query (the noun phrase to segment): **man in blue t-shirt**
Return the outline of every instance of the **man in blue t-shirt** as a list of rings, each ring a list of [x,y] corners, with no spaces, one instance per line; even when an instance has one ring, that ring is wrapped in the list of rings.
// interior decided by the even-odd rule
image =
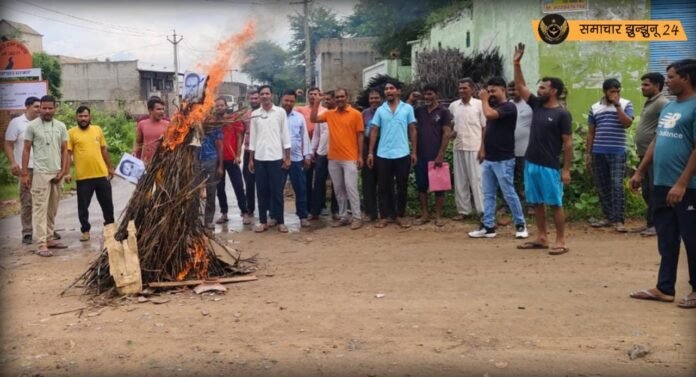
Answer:
[[[625,175],[626,155],[626,134],[633,121],[633,107],[630,101],[620,97],[621,87],[620,82],[613,78],[603,81],[603,98],[591,106],[588,117],[588,123],[589,127],[587,139],[586,159],[587,167],[593,174],[605,219],[594,221],[590,224],[594,227],[603,227],[613,225],[616,231],[621,232],[627,231],[624,225],[625,199],[625,193],[623,181]]]
[[[214,229],[215,227],[213,220],[215,212],[215,202],[217,186],[219,179],[224,174],[223,161],[223,135],[221,126],[211,125],[204,125],[204,130],[205,134],[200,146],[198,156],[198,160],[200,164],[200,180],[207,179],[205,186],[206,198],[204,218],[205,226],[209,229]]]
[[[384,90],[387,101],[377,109],[371,122],[372,126],[367,164],[369,168],[376,166],[378,178],[379,208],[381,219],[375,226],[379,228],[385,227],[391,218],[399,225],[404,228],[410,227],[410,223],[404,218],[407,199],[407,188],[408,178],[411,166],[415,165],[417,158],[417,132],[414,111],[412,106],[400,100],[401,83],[395,80],[387,83]],[[393,191],[394,181],[396,182],[396,205],[394,205],[394,195]],[[414,149],[409,152],[409,138]]]
[[[696,59],[685,59],[673,63],[667,67],[667,77],[666,84],[672,94],[676,96],[676,100],[667,104],[660,113],[655,140],[650,145],[639,167],[631,179],[631,186],[634,190],[639,187],[646,172],[652,165],[654,176],[653,203],[654,221],[658,239],[658,248],[661,258],[656,287],[632,293],[630,297],[640,299],[673,302],[675,298],[675,289],[680,243],[683,240],[685,246],[692,291],[679,302],[678,306],[684,308],[696,308],[696,66]]]

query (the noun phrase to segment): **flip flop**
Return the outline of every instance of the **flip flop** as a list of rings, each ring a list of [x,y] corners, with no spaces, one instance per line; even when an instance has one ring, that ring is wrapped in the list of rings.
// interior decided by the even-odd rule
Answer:
[[[411,223],[407,220],[395,220],[396,223],[402,228],[409,228],[411,227]]]
[[[696,297],[689,298],[687,294],[677,305],[678,307],[687,309],[696,308]]]
[[[631,293],[629,296],[631,298],[643,300],[647,300],[663,302],[673,302],[675,297],[671,296],[662,294],[658,295],[651,292],[647,289],[645,289],[640,291]],[[695,302],[695,308],[696,306],[696,299]]]
[[[428,219],[417,218],[414,222],[414,225],[422,225],[427,223],[431,221]]]
[[[268,228],[269,227],[265,224],[258,224],[254,227],[254,231],[257,233],[265,232]]]
[[[555,246],[550,249],[548,253],[550,255],[561,255],[566,253],[570,250],[569,248],[564,246],[560,247]]]
[[[282,233],[288,233],[288,229],[286,225],[284,224],[279,224],[278,229],[279,232]]]
[[[42,257],[52,257],[54,253],[47,248],[39,248],[36,252],[36,254]]]
[[[547,249],[550,247],[537,241],[529,241],[531,242],[526,242],[520,245],[517,245],[517,249],[525,250],[534,249]]]
[[[387,226],[388,222],[386,219],[381,219],[374,225],[376,229],[377,228],[383,228]]]
[[[47,245],[48,250],[49,249],[64,249],[68,248],[68,246],[60,243],[58,242],[50,244]]]
[[[443,227],[445,224],[444,220],[438,219],[434,221],[435,226],[439,227]]]

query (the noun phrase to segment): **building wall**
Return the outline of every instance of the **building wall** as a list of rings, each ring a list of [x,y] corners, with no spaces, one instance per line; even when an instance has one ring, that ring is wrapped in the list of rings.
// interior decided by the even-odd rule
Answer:
[[[141,98],[140,77],[137,68],[137,61],[128,61],[110,62],[97,62],[62,64],[62,83],[61,90],[64,101],[89,103],[108,111],[117,110],[120,106],[135,112],[142,111],[143,102]]]
[[[340,87],[348,89],[353,96],[362,89],[362,81],[363,69],[374,64],[380,60],[380,55],[372,46],[373,38],[353,38],[349,39],[335,38],[320,40],[317,46],[317,65],[319,80],[317,81],[318,85],[322,91],[332,90]]]
[[[0,35],[5,36],[10,39],[15,39],[19,40],[24,43],[29,50],[32,54],[34,53],[43,51],[42,42],[42,36],[28,33],[24,33],[18,30],[14,27],[8,23],[3,21],[4,22],[0,22]]]

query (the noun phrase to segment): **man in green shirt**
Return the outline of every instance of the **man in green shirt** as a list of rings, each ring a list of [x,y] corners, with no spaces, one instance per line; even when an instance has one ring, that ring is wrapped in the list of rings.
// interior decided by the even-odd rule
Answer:
[[[37,254],[48,258],[54,254],[49,249],[67,248],[66,246],[55,241],[53,236],[56,215],[60,198],[62,181],[68,170],[67,140],[68,136],[65,124],[54,118],[55,106],[55,99],[48,95],[42,97],[40,101],[40,116],[29,123],[25,132],[25,138],[22,159],[22,184],[26,187],[31,187],[33,232],[38,244]],[[33,175],[29,177],[28,170],[30,151],[33,151]]]
[[[643,160],[631,180],[631,188],[638,189],[645,173],[652,165],[654,176],[653,196],[654,218],[658,241],[657,246],[661,258],[656,287],[632,293],[630,297],[638,299],[673,302],[675,298],[675,289],[681,241],[685,246],[691,290],[677,305],[683,308],[696,308],[696,231],[696,152],[696,59],[684,59],[668,65],[666,85],[677,100],[667,104],[660,113],[655,139],[649,146]]]
[[[635,134],[635,141],[638,155],[641,161],[643,160],[647,151],[649,144],[654,140],[659,117],[661,110],[669,101],[662,92],[665,79],[662,74],[655,72],[645,73],[641,78],[641,90],[644,97],[648,98],[640,115],[640,119]],[[642,182],[641,191],[644,199],[648,207],[646,215],[646,227],[639,233],[643,236],[655,236],[656,233],[654,225],[652,199],[653,173],[651,169],[648,169]]]

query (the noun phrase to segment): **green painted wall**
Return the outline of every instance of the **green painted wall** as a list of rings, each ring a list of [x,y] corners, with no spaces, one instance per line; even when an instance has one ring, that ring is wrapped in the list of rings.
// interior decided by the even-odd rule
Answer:
[[[575,123],[587,125],[587,115],[590,106],[602,97],[601,84],[607,78],[617,78],[622,84],[622,97],[632,101],[636,115],[642,110],[644,100],[640,91],[640,77],[648,71],[649,53],[649,42],[564,42],[558,45],[550,45],[539,41],[539,74],[559,77],[567,84],[569,93],[567,103]],[[589,11],[563,14],[567,19],[593,19],[597,20],[618,19],[650,19],[649,1],[631,0],[591,0]]]

